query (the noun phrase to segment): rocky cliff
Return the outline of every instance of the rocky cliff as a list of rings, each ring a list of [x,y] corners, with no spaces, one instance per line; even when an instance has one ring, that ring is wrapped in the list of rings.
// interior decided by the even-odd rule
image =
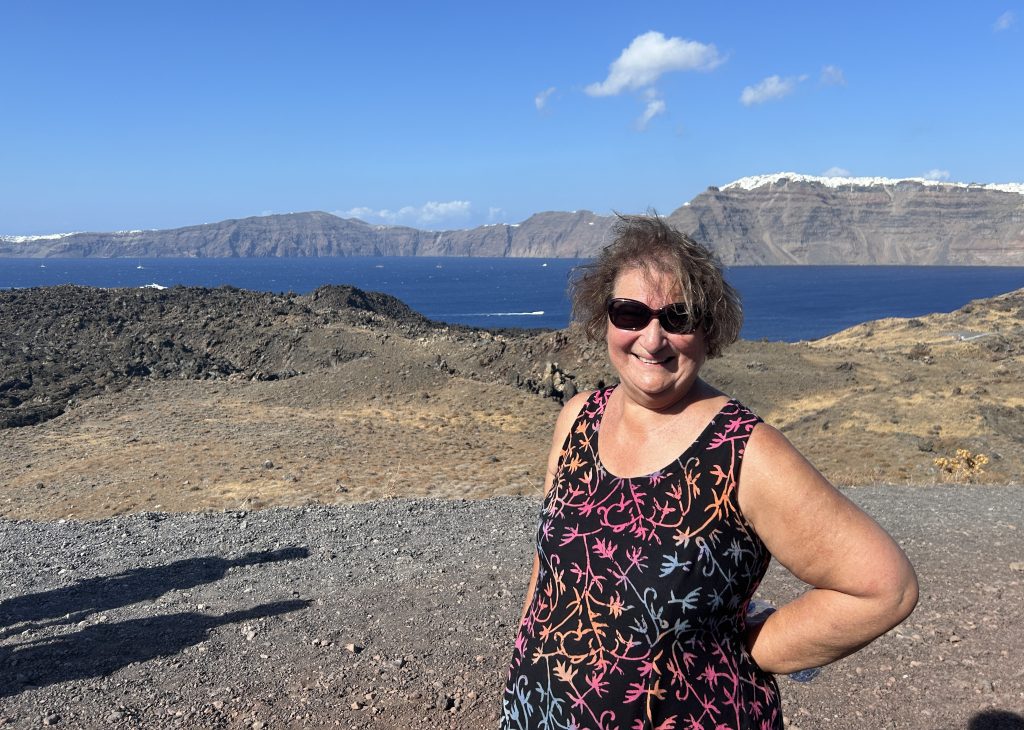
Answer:
[[[903,264],[930,265],[1024,265],[1024,185],[995,186],[943,184],[922,180],[814,178],[787,173],[740,180],[721,189],[710,188],[668,216],[671,222],[717,250],[726,264]]]
[[[717,251],[726,265],[810,264],[1024,265],[1024,184],[986,185],[943,183],[918,179],[824,178],[782,173],[740,180],[721,188],[710,188],[668,216],[671,222]],[[523,257],[593,257],[610,239],[615,217],[576,211],[539,213],[516,225],[499,224],[465,230],[425,231],[407,227],[374,225],[321,212],[255,217],[176,229],[103,233],[79,233],[42,237],[0,237],[0,257],[120,257],[442,256]]]
[[[344,219],[322,211],[246,218],[168,230],[151,230],[104,233],[81,233],[35,237],[0,237],[0,257],[279,257],[308,256],[428,256],[533,257],[588,257],[606,243],[613,220],[587,211],[538,213],[517,225],[498,224],[466,230],[428,231],[399,226],[372,225],[357,219]]]

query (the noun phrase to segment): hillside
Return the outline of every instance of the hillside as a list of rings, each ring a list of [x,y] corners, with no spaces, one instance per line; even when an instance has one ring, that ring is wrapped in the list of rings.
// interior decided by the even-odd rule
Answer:
[[[384,256],[587,257],[607,242],[607,233],[614,219],[582,211],[570,213],[551,212],[536,214],[520,224],[483,226],[472,230],[427,231],[401,226],[372,225],[357,219],[344,219],[322,211],[253,217],[167,230],[148,230],[107,233],[76,233],[51,236],[0,238],[0,256],[39,257],[268,257],[315,256]]]
[[[615,381],[601,344],[585,342],[575,328],[550,332],[486,331],[428,322],[393,298],[332,286],[301,297],[221,289],[115,290],[57,287],[0,293],[0,469],[0,516],[19,518],[102,517],[145,509],[194,510],[376,499],[389,495],[445,497],[536,494],[550,434],[562,395]],[[736,397],[786,434],[830,478],[841,485],[874,482],[929,484],[952,477],[934,463],[963,449],[990,459],[983,472],[966,476],[983,483],[1024,482],[1019,453],[1024,444],[1024,326],[1024,289],[991,299],[976,301],[954,313],[872,322],[812,343],[739,342],[705,367],[706,380]]]
[[[823,178],[783,173],[736,181],[720,189],[713,186],[670,214],[668,220],[717,252],[726,265],[875,264],[1024,266],[1024,184],[986,185],[943,183],[917,179]],[[615,217],[576,211],[539,213],[518,224],[498,224],[463,230],[426,231],[408,227],[377,225],[320,212],[255,217],[167,230],[59,234],[31,237],[0,236],[0,257],[235,257],[368,256],[592,257],[608,242]]]
[[[930,181],[826,178],[781,174],[740,180],[721,189],[711,188],[668,216],[673,224],[715,249],[727,265],[784,264],[1024,265],[1024,186],[994,186],[937,184]]]

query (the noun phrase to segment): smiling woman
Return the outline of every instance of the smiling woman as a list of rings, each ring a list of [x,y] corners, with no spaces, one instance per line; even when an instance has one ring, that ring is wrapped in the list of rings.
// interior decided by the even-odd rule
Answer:
[[[917,584],[912,567],[896,544],[877,524],[833,488],[774,428],[699,377],[703,363],[737,339],[742,319],[739,301],[709,252],[656,217],[624,217],[615,239],[573,284],[574,312],[592,338],[603,337],[620,384],[575,397],[566,404],[555,426],[533,569],[503,699],[503,728],[597,727],[615,729],[693,727],[782,729],[781,699],[773,674],[821,666],[857,650],[904,619],[916,604]],[[773,556],[811,589],[760,622],[747,619],[747,607]]]
[[[572,317],[582,324],[587,335],[594,340],[604,337],[607,326],[606,316],[613,299],[612,291],[620,274],[628,270],[640,272],[646,279],[657,273],[667,277],[669,288],[679,295],[683,307],[690,316],[700,315],[700,326],[708,340],[708,355],[716,358],[727,345],[736,341],[743,323],[743,312],[738,293],[724,278],[718,261],[708,249],[674,230],[657,217],[623,217],[616,231],[615,244],[604,249],[592,263],[580,267],[581,275],[571,283]]]

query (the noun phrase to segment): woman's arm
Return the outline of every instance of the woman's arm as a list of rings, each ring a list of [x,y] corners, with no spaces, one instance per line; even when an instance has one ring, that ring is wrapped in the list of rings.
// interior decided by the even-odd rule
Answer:
[[[738,496],[740,508],[774,557],[797,577],[813,588],[771,615],[762,625],[749,628],[748,645],[754,660],[764,671],[786,673],[823,665],[853,653],[905,619],[917,604],[918,584],[914,570],[902,550],[879,525],[831,485],[775,428],[759,423],[749,438],[741,471]]]
[[[569,431],[586,402],[593,391],[578,394],[565,403],[557,418],[552,438],[552,443],[549,451],[544,488],[545,498],[553,485],[562,448]],[[520,625],[525,618],[535,590],[540,564],[538,554],[534,552],[533,566],[520,619]]]

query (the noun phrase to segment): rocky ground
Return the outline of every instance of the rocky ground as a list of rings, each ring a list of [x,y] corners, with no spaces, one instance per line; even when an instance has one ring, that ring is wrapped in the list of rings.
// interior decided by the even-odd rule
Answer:
[[[303,297],[220,289],[112,290],[60,287],[0,293],[0,438],[0,726],[20,727],[492,727],[523,592],[549,432],[563,395],[611,380],[600,346],[583,342],[575,332],[486,332],[428,322],[392,298],[333,286]],[[784,682],[787,715],[793,727],[1024,729],[1021,614],[1024,553],[1020,448],[1024,442],[1024,290],[941,315],[876,322],[810,344],[740,342],[706,367],[707,378],[779,426],[807,455],[899,538],[921,574],[922,602],[908,622],[808,685]],[[800,588],[774,569],[761,594],[780,602]]]
[[[612,381],[601,346],[583,341],[574,330],[540,333],[483,331],[430,323],[393,298],[332,286],[302,297],[222,289],[116,290],[58,287],[0,293],[0,424],[34,426],[0,428],[0,517],[44,519],[95,518],[142,510],[249,509],[256,507],[361,501],[389,496],[471,497],[538,494],[550,430],[562,395]],[[739,342],[705,367],[707,380],[740,399],[784,432],[825,474],[838,484],[890,483],[927,485],[949,481],[998,484],[1024,483],[1019,451],[1024,440],[1024,289],[938,316],[875,322],[808,344]],[[988,458],[983,468],[942,469],[935,459],[955,459],[958,449]]]
[[[523,596],[538,500],[526,497],[498,497],[480,500],[386,500],[363,504],[178,515],[146,513],[94,521],[0,521],[0,568],[4,576],[0,607],[0,727],[233,728],[496,728],[503,680]],[[780,680],[789,728],[941,728],[1003,730],[1024,728],[1024,635],[1020,630],[1024,585],[1024,487],[878,487],[847,490],[899,540],[921,574],[921,603],[908,621],[851,658],[829,667],[809,685]],[[785,572],[773,567],[759,595],[778,603],[801,589]]]

